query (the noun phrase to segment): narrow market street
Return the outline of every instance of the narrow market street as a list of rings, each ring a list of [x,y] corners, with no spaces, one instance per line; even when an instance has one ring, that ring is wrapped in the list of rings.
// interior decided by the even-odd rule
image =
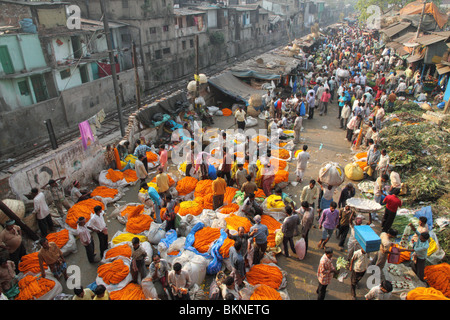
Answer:
[[[159,300],[176,315],[212,315],[214,302],[235,301],[247,316],[256,301],[292,301],[450,300],[450,212],[450,124],[450,32],[444,29],[444,14],[439,12],[440,31],[432,33],[427,25],[417,27],[417,37],[399,41],[396,35],[402,32],[410,37],[416,27],[409,22],[392,19],[393,29],[385,20],[383,28],[364,25],[356,16],[340,15],[339,22],[325,25],[318,23],[310,24],[310,33],[292,40],[288,28],[289,43],[271,42],[271,47],[251,51],[238,36],[238,52],[245,51],[239,59],[230,54],[217,65],[212,58],[227,40],[217,32],[200,41],[197,33],[181,47],[189,47],[196,60],[194,77],[180,77],[176,84],[166,80],[183,70],[161,65],[150,78],[162,82],[158,92],[141,97],[137,55],[133,52],[134,75],[121,73],[125,86],[120,88],[127,99],[117,97],[116,61],[109,65],[116,95],[117,114],[100,109],[85,116],[75,113],[78,130],[67,133],[67,140],[59,147],[50,122],[46,122],[52,150],[19,159],[4,172],[0,164],[0,300]],[[178,31],[186,21],[178,17],[193,16],[197,31],[216,20],[202,20],[212,12],[214,18],[223,9],[228,19],[228,7],[181,8],[177,5],[173,10]],[[439,55],[431,59],[429,45],[440,42]],[[155,51],[158,60],[172,52],[169,47]],[[418,1],[405,6],[412,16]],[[237,4],[233,24],[244,9]],[[255,14],[270,15],[257,4]],[[103,82],[97,81],[89,90],[98,91]],[[188,305],[192,301],[205,303],[198,309]],[[205,43],[218,46],[205,53]],[[199,69],[204,57],[211,63]],[[78,101],[84,107],[90,103],[86,100]],[[144,57],[153,61],[153,52]],[[267,35],[277,37],[273,29]],[[130,103],[135,93],[138,101]]]
[[[290,183],[284,190],[299,205],[300,197],[301,189],[312,179],[317,179],[320,169],[324,163],[331,161],[336,162],[344,166],[351,161],[354,154],[351,150],[350,144],[345,138],[345,130],[339,128],[339,121],[337,117],[337,103],[330,104],[328,115],[322,116],[316,116],[311,120],[304,119],[303,130],[300,143],[294,148],[293,152],[300,149],[304,144],[308,145],[311,158],[302,183],[294,186]],[[321,231],[315,227],[310,233],[309,249],[306,258],[301,261],[294,255],[288,258],[281,254],[276,255],[278,265],[287,272],[287,291],[291,300],[317,300],[317,295],[315,291],[317,287],[317,267],[324,250],[316,248],[321,236]],[[69,265],[78,265],[82,271],[81,285],[86,286],[96,281],[98,264],[90,264],[86,259],[86,253],[80,242],[77,241],[78,252],[69,255],[66,260]],[[335,281],[329,286],[328,299],[333,300],[350,300],[350,285],[349,277],[343,282]],[[109,205],[106,211],[109,215],[115,210],[116,206],[139,202],[137,195],[139,191],[139,184],[128,187],[123,197],[113,206]],[[214,116],[215,127],[223,129],[235,129],[234,117]],[[117,231],[123,231],[124,227],[116,218],[107,217],[108,231],[110,240]],[[334,263],[339,256],[346,257],[347,252],[340,252],[335,235],[329,242],[329,247],[333,248],[335,253],[333,259]],[[295,174],[296,160],[292,160],[289,164],[290,182],[295,181]],[[177,177],[182,178],[176,165],[169,165],[169,172]],[[361,298],[368,291],[362,279],[361,288],[358,292]],[[341,189],[349,182],[347,178],[340,188],[335,192],[334,197],[337,202]],[[258,119],[258,125],[255,129],[265,129],[265,121]],[[64,284],[64,293],[73,295],[73,290],[68,289]],[[150,171],[150,180],[156,176],[156,169]],[[206,288],[213,277],[207,276],[205,282]],[[379,222],[375,222],[375,230],[379,230]],[[97,247],[98,239],[94,238]],[[317,226],[317,219],[314,224]]]

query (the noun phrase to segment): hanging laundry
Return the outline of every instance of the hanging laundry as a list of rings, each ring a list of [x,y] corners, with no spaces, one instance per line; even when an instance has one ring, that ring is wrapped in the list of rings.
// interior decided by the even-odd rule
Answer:
[[[79,124],[79,128],[81,136],[82,143],[85,150],[95,141],[95,138],[93,134],[88,120],[85,121],[80,123]]]

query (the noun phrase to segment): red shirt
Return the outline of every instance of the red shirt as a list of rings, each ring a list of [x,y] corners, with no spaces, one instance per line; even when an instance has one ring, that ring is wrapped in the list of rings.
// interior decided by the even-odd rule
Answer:
[[[384,201],[386,204],[386,208],[391,211],[393,212],[397,212],[398,208],[401,207],[402,203],[401,199],[393,195],[389,195],[385,197]]]

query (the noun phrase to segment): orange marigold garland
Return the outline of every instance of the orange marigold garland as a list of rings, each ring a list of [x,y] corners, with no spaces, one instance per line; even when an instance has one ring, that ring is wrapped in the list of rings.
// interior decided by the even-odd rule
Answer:
[[[253,292],[250,298],[250,300],[282,300],[280,293],[278,291],[271,287],[266,285],[259,285]]]
[[[49,279],[31,275],[27,275],[18,282],[19,291],[20,290],[19,294],[15,298],[15,300],[34,300],[40,298],[54,288],[55,282]]]
[[[428,284],[432,287],[440,291],[448,298],[450,298],[450,265],[447,263],[440,263],[442,264],[432,265],[426,266],[424,272],[424,277]]]
[[[127,244],[121,244],[123,245],[118,245],[112,248],[105,252],[105,259],[116,258],[114,257],[122,256],[128,258],[130,258],[132,253],[131,247]]]
[[[267,238],[267,244],[269,248],[273,248],[276,247],[276,243],[275,238],[276,237],[275,232],[276,230],[281,229],[282,224],[272,217],[273,216],[267,215],[261,215],[261,224],[263,224],[267,226],[269,231],[269,234]]]
[[[135,283],[130,283],[120,290],[112,291],[110,294],[110,299],[113,300],[121,300],[125,301],[130,300],[146,300],[146,298],[140,285]]]
[[[202,229],[198,230],[195,234],[195,240],[193,246],[195,248],[201,253],[207,253],[212,243],[218,239],[219,239],[220,235],[220,228],[204,227]]]
[[[82,216],[86,218],[86,222],[90,220],[91,213],[94,213],[94,206],[101,206],[103,211],[106,208],[102,201],[100,201],[93,199],[86,199],[75,204],[68,210],[66,218],[66,222],[71,228],[76,229],[77,225],[78,218]]]
[[[223,116],[231,116],[232,114],[232,110],[228,108],[223,108],[222,110]]]
[[[265,264],[256,264],[258,265],[253,265],[249,271],[246,275],[246,278],[249,283],[254,286],[258,284],[264,284],[269,286],[275,289],[279,289],[282,283],[283,277],[281,270],[278,267]]]
[[[38,252],[34,252],[29,254],[22,256],[21,260],[19,263],[18,267],[19,271],[25,274],[29,272],[35,274],[40,273],[40,268],[39,263]],[[44,261],[43,264],[44,270],[49,268],[48,267],[47,265]]]
[[[130,269],[120,258],[112,262],[104,264],[98,267],[97,272],[98,276],[103,279],[106,284],[117,284],[124,280],[129,273]]]
[[[177,191],[179,196],[183,196],[188,194],[194,191],[198,182],[198,180],[197,179],[193,177],[187,176],[178,181],[176,188]]]
[[[230,203],[230,204],[222,206],[222,208],[220,208],[219,212],[223,214],[227,214],[234,213],[238,211],[239,211],[240,206],[238,204],[234,203]]]
[[[226,187],[226,190],[224,196],[224,202],[223,200],[224,205],[226,205],[231,204],[238,189],[233,187]]]
[[[248,218],[235,215],[234,213],[230,213],[228,217],[224,218],[227,224],[227,228],[231,230],[236,230],[236,232],[240,226],[244,227],[245,232],[249,232],[252,225],[252,224]]]
[[[98,186],[91,192],[91,196],[93,197],[98,196],[104,198],[110,198],[114,199],[115,197],[119,192],[117,189],[111,188],[104,186]]]
[[[62,248],[68,242],[69,238],[69,233],[68,229],[62,229],[61,231],[48,234],[46,238],[47,238],[48,242],[55,242],[58,247],[58,248]]]

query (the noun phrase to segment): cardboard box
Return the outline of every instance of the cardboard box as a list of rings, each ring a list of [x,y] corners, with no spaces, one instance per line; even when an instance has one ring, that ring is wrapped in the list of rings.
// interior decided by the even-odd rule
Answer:
[[[370,226],[366,225],[364,225],[354,226],[355,230],[355,237],[358,242],[362,248],[365,252],[374,252],[379,250],[381,242],[381,239]]]

